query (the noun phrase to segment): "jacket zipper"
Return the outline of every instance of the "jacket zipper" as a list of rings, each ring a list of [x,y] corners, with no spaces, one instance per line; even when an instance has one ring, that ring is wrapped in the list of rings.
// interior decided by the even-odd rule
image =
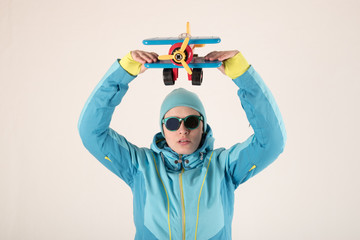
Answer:
[[[183,188],[182,179],[182,175],[184,171],[184,169],[182,163],[182,155],[179,155],[179,162],[181,163],[182,169],[180,174],[179,175],[179,179],[180,191],[181,199],[182,217],[182,239],[185,240],[185,208],[184,199]]]

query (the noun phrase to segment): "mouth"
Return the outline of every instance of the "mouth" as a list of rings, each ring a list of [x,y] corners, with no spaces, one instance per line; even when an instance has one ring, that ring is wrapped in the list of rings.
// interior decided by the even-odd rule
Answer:
[[[181,145],[186,145],[190,143],[191,143],[191,141],[187,139],[181,139],[177,142]]]

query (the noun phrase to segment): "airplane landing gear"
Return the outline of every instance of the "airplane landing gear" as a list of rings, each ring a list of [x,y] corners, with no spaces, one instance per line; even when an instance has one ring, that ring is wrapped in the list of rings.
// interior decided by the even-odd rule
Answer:
[[[196,85],[200,86],[202,82],[203,78],[203,72],[202,68],[194,68],[192,74],[192,85]]]

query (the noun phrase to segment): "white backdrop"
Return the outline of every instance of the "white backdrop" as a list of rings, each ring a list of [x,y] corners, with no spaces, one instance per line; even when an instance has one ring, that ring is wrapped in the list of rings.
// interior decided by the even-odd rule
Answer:
[[[134,48],[161,53],[167,53],[168,46],[143,46],[142,40],[149,37],[176,36],[186,30],[186,21],[190,21],[192,34],[201,36],[212,35],[220,36],[223,42],[197,50],[200,56],[214,50],[239,49],[260,74],[272,91],[283,115],[288,135],[287,147],[278,160],[263,172],[239,187],[236,193],[233,225],[233,239],[274,239],[279,240],[328,239],[359,239],[360,196],[358,170],[360,166],[358,153],[359,117],[359,82],[360,2],[356,0],[273,0],[237,1],[233,0],[211,1],[177,1],[167,0],[153,1],[17,0],[0,0],[0,9],[0,240],[83,239],[133,239],[135,232],[132,213],[132,193],[122,181],[100,164],[83,147],[77,131],[77,121],[88,96],[113,62]],[[206,108],[209,123],[213,128],[216,147],[228,147],[237,142],[243,141],[252,133],[236,94],[237,88],[228,78],[215,69],[205,69],[203,86],[194,88],[186,79],[185,70],[180,71],[180,79],[174,87],[164,87],[161,70],[150,69],[131,83],[129,91],[115,112],[111,126],[138,146],[149,147],[153,135],[159,130],[158,117],[160,105],[165,95],[176,87],[184,87],[198,93]]]

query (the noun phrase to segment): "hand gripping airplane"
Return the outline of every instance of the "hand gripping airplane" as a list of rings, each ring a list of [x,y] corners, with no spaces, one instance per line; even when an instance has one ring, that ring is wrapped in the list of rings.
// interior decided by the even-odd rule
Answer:
[[[165,85],[174,85],[178,77],[178,68],[184,68],[188,74],[188,80],[192,81],[192,85],[201,85],[203,77],[203,73],[202,68],[217,68],[223,63],[219,61],[211,61],[205,60],[205,58],[193,53],[196,47],[202,47],[206,44],[213,44],[220,43],[221,39],[218,37],[213,36],[209,37],[192,37],[190,34],[190,25],[188,21],[186,33],[181,34],[179,37],[171,37],[151,38],[143,40],[143,45],[171,45],[168,55],[161,55],[157,58],[161,60],[154,63],[146,63],[144,67],[151,68],[163,68],[163,80]]]

